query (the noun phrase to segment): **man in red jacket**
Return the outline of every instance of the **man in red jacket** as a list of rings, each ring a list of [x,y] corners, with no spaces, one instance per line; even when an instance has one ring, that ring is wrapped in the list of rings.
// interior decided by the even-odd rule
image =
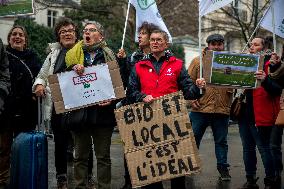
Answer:
[[[200,94],[200,89],[204,89],[206,84],[203,78],[196,80],[196,84],[193,83],[188,74],[184,66],[182,61],[178,59],[174,56],[168,51],[165,50],[168,48],[168,36],[166,32],[159,30],[154,30],[150,36],[150,45],[151,53],[146,57],[134,65],[136,66],[131,71],[128,87],[128,91],[127,95],[131,102],[141,102],[150,103],[156,98],[175,92],[182,90],[184,96],[186,100],[199,98],[203,95]],[[179,177],[171,180],[171,188],[185,189],[185,177]],[[162,182],[157,182],[141,188],[145,189],[163,189]]]

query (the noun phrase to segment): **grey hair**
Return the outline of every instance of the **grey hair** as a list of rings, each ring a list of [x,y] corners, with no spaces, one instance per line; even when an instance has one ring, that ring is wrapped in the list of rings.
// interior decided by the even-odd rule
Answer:
[[[166,31],[159,29],[155,29],[157,30],[153,30],[151,34],[155,33],[159,33],[162,34],[163,38],[165,39],[168,44],[169,42],[169,37],[167,33],[168,32],[164,32]]]
[[[84,28],[88,25],[92,24],[95,25],[99,33],[103,36],[104,36],[104,28],[103,27],[99,22],[95,21],[91,21],[87,20],[88,21],[84,21]]]

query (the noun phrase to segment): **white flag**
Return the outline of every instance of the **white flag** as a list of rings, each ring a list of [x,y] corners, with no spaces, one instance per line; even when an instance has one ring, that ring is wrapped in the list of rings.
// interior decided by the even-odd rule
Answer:
[[[233,1],[234,0],[199,0],[199,12],[200,16],[203,16],[220,8],[224,6],[225,6]]]
[[[142,24],[144,22],[152,23],[160,27],[160,29],[168,33],[170,43],[172,42],[172,38],[161,16],[158,10],[155,0],[130,0],[130,3],[135,7],[136,11],[136,32],[135,41],[138,41],[138,29]]]
[[[283,11],[284,5],[284,1],[282,0],[275,0],[272,5],[274,9],[275,30],[275,34],[282,38],[284,38],[284,9]],[[271,6],[267,11],[261,23],[261,26],[267,30],[273,32],[272,14]]]

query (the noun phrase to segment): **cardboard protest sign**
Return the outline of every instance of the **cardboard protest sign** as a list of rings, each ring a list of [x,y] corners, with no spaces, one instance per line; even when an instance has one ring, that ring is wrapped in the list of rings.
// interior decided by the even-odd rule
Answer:
[[[116,62],[114,61],[106,64],[102,64],[95,66],[85,68],[84,74],[80,76],[76,74],[72,69],[72,71],[55,74],[48,77],[52,98],[55,108],[57,114],[82,108],[83,107],[91,106],[103,101],[114,99],[117,99],[125,97],[124,87],[120,75],[119,68]]]
[[[254,77],[254,73],[258,70],[263,70],[263,57],[259,55],[247,54],[239,54],[227,52],[222,52],[208,51],[205,56],[204,59],[203,72],[205,80],[211,85],[231,87],[234,88],[255,88],[259,86],[260,82]]]
[[[132,185],[134,188],[150,184],[156,182],[182,176],[196,173],[200,171],[200,160],[189,118],[186,103],[181,93],[174,93],[160,98],[149,104],[145,103],[139,103],[126,106],[115,110],[115,114],[119,130],[124,146],[124,151],[131,179]]]
[[[23,15],[27,15],[34,14],[34,11],[33,0],[0,0],[0,17],[11,17]]]

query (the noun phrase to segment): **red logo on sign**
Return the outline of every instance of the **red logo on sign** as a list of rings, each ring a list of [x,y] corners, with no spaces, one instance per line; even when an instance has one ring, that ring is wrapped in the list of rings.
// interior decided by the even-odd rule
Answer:
[[[82,75],[77,77],[73,77],[73,81],[74,85],[82,84],[83,83],[87,83],[97,80],[97,78],[96,73],[88,73],[90,74]]]

